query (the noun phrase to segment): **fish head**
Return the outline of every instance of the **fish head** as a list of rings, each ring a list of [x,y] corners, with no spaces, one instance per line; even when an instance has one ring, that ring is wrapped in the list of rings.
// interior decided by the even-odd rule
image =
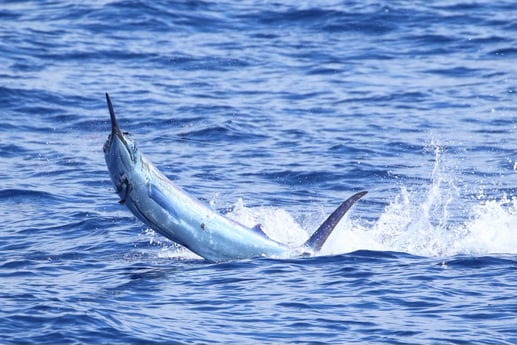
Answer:
[[[108,138],[103,147],[106,162],[110,175],[112,181],[116,188],[117,192],[121,197],[121,202],[124,201],[129,192],[129,182],[128,178],[133,170],[135,165],[140,159],[140,154],[133,140],[129,137],[127,133],[122,132],[118,124],[109,95],[106,94],[107,103],[110,114],[112,130]]]

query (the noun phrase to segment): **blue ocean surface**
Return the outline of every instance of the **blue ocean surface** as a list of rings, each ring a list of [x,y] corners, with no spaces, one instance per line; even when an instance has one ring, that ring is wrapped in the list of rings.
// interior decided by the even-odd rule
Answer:
[[[0,344],[187,343],[270,344],[287,343],[516,344],[517,338],[517,4],[514,0],[492,1],[255,1],[21,1],[0,1]],[[102,147],[111,129],[104,93],[109,91],[122,128],[130,132],[142,152],[173,181],[217,211],[250,226],[260,223],[270,237],[293,246],[304,242],[335,207],[358,190],[370,191],[344,218],[317,257],[263,258],[210,263],[147,228],[119,203],[104,161]]]

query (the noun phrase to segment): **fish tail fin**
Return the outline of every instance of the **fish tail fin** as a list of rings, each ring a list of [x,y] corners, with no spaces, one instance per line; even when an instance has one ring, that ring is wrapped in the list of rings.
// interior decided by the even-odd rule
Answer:
[[[310,248],[312,251],[317,252],[320,250],[336,226],[349,209],[362,197],[367,193],[367,191],[363,191],[355,194],[342,203],[320,226],[311,236],[305,243],[305,247]]]

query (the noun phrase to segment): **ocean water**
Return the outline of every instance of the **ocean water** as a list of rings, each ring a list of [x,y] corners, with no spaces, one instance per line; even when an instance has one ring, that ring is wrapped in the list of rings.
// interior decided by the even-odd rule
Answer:
[[[6,1],[0,2],[0,343],[220,343],[249,344],[264,343],[517,344],[517,3],[513,1],[280,1],[87,1]],[[318,257],[264,258],[211,264],[148,229],[118,202],[104,162],[102,147],[111,127],[103,93],[110,94],[122,128],[130,132],[144,154],[179,185],[220,212],[249,225],[261,223],[269,236],[291,245],[302,244],[335,207],[354,192],[368,190],[334,232]]]

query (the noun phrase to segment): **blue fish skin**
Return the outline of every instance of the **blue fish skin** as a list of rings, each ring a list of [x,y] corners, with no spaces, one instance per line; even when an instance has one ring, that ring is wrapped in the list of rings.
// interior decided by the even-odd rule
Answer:
[[[339,220],[353,204],[358,199],[366,193],[359,193],[353,196],[349,206],[337,216],[333,214],[304,245],[298,248],[292,248],[271,239],[260,231],[247,227],[216,212],[207,205],[192,197],[171,181],[152,164],[137,148],[133,141],[119,129],[109,95],[106,95],[112,126],[112,132],[104,145],[105,158],[111,179],[120,198],[120,203],[125,204],[132,213],[149,227],[171,240],[185,247],[207,260],[215,262],[266,256],[267,257],[283,258],[309,252],[318,251]],[[314,242],[319,244],[312,248]]]
[[[112,132],[104,146],[105,159],[112,181],[123,204],[127,206],[132,213],[148,226],[169,239],[184,246],[198,255],[210,261],[222,261],[264,256],[273,257],[287,257],[292,251],[287,246],[268,238],[245,226],[227,218],[211,209],[205,204],[187,194],[164,175],[139,151],[133,141],[119,130],[116,120],[112,116]]]

